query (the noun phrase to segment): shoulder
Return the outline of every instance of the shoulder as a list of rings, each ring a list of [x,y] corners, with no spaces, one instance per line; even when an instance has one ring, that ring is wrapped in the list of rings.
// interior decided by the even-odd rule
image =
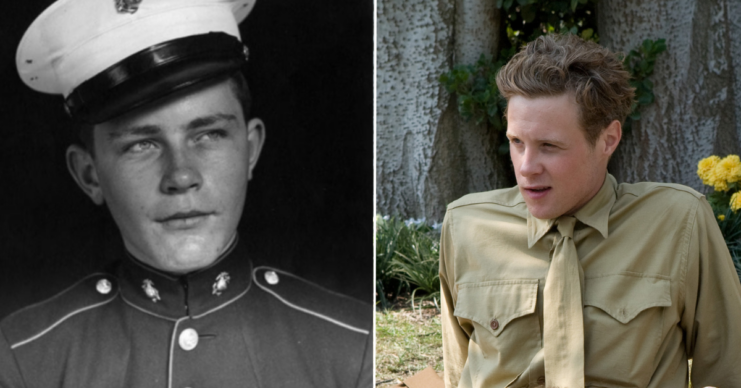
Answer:
[[[63,291],[43,301],[19,310],[0,321],[0,328],[7,339],[12,349],[25,345],[43,337],[48,334],[55,328],[76,316],[89,312],[107,304],[115,299],[118,294],[118,284],[115,277],[106,273],[94,273],[82,279]]]
[[[617,194],[618,198],[625,195],[628,195],[636,197],[658,194],[665,196],[674,196],[678,198],[692,198],[699,199],[703,197],[703,195],[690,187],[679,184],[654,182],[641,182],[639,183],[621,183],[618,187]]]
[[[641,182],[639,183],[621,183],[617,189],[617,204],[621,205],[631,204],[638,201],[640,205],[651,206],[661,206],[662,208],[673,207],[684,207],[689,206],[695,209],[699,203],[703,201],[704,195],[689,187],[679,184],[651,182]]]
[[[524,204],[524,200],[520,194],[518,187],[514,186],[515,187],[494,190],[490,191],[468,194],[455,201],[451,202],[447,207],[448,211],[459,208],[478,205],[490,205],[506,207],[513,207],[520,204]]]
[[[253,271],[253,280],[258,288],[264,291],[282,305],[293,311],[312,316],[329,324],[339,330],[353,332],[368,336],[372,333],[373,309],[371,305],[329,290],[283,270],[266,266],[258,266]]]

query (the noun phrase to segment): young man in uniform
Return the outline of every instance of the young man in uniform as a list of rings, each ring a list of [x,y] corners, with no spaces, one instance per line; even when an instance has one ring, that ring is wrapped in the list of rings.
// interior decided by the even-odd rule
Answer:
[[[619,60],[609,50],[574,36],[549,35],[528,44],[497,74],[497,86],[507,100],[507,134],[518,187],[468,195],[450,204],[443,225],[440,262],[445,380],[447,387],[686,387],[688,382],[688,359],[692,359],[692,386],[734,387],[741,379],[739,348],[741,344],[741,285],[710,206],[702,195],[682,185],[658,183],[619,184],[607,172],[607,162],[621,140],[621,125],[628,114],[634,94]]]
[[[253,265],[237,232],[248,186],[266,135],[262,120],[250,117],[250,94],[240,70],[247,60],[247,50],[240,40],[238,25],[250,12],[255,0],[59,0],[38,17],[25,34],[17,54],[18,70],[25,83],[35,90],[64,95],[67,112],[80,124],[83,143],[67,149],[68,169],[79,186],[94,203],[107,206],[120,231],[124,245],[110,271],[90,275],[50,299],[14,313],[0,322],[0,387],[32,387],[311,386],[370,386],[372,379],[372,307],[330,292],[279,269]]]

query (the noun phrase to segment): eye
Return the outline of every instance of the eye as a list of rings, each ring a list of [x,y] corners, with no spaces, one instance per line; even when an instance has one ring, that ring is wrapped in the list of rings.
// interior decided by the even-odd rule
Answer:
[[[226,137],[227,136],[227,132],[226,131],[221,129],[216,129],[218,130],[212,130],[206,131],[199,135],[197,139],[197,141],[217,141]]]
[[[126,147],[125,151],[131,153],[140,153],[145,152],[156,147],[153,141],[147,140],[142,140],[144,141],[139,141],[132,144]]]
[[[520,139],[516,138],[510,138],[509,141],[511,144],[519,144],[521,143]]]

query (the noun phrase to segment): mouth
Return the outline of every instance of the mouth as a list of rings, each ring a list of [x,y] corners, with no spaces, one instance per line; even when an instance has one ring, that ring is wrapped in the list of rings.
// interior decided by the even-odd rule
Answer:
[[[528,187],[523,187],[523,191],[529,196],[534,199],[542,198],[544,196],[553,188],[550,186],[526,186]]]
[[[214,214],[213,212],[206,212],[195,210],[184,212],[177,212],[155,220],[166,228],[175,229],[188,229],[197,226],[204,221],[210,216]]]

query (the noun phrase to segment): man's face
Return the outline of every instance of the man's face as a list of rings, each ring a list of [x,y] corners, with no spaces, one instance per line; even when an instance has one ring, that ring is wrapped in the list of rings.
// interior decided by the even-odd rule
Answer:
[[[617,143],[610,147],[614,139],[606,138],[608,130],[602,134],[594,147],[589,144],[579,122],[579,109],[570,93],[566,93],[559,96],[528,98],[521,96],[510,97],[507,110],[507,136],[510,141],[510,152],[519,189],[531,214],[540,219],[549,219],[574,213],[587,203],[600,189],[605,179],[607,162]],[[619,133],[619,123],[616,122],[607,128],[613,131],[612,126],[616,125]]]
[[[87,193],[97,202],[105,201],[120,230],[127,249],[137,258],[157,268],[172,272],[186,272],[206,266],[215,260],[233,238],[242,212],[248,182],[263,141],[262,124],[258,119],[245,123],[241,106],[228,82],[224,81],[187,92],[96,126],[95,131],[95,159],[91,159],[93,177],[99,184],[99,192]]]

